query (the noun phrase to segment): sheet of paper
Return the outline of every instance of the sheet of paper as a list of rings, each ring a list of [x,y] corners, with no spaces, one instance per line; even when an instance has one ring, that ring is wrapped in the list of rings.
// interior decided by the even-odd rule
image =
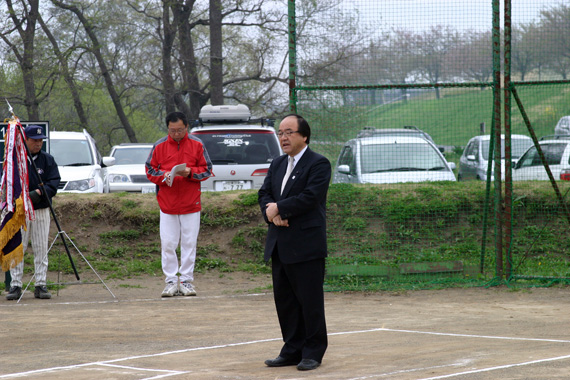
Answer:
[[[175,166],[174,166],[170,172],[169,176],[170,180],[168,182],[170,187],[171,185],[172,187],[173,179],[176,176],[181,174],[178,174],[186,169],[186,165],[187,164],[183,163]]]

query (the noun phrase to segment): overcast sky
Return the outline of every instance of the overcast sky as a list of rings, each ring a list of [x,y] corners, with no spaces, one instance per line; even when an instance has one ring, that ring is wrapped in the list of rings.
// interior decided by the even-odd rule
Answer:
[[[383,29],[389,29],[393,27],[400,27],[417,30],[426,29],[433,25],[449,25],[461,30],[489,30],[492,25],[492,0],[344,0],[344,8],[349,9],[358,9],[361,20],[383,25]],[[563,3],[567,5],[569,0],[512,0],[512,23],[525,23],[539,19],[540,11]],[[502,17],[504,10],[504,2],[501,0],[500,11]]]

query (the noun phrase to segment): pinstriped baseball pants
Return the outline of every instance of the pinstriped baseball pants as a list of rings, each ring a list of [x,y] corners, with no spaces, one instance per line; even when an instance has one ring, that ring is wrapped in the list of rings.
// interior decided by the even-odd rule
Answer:
[[[25,253],[27,249],[29,240],[31,239],[34,256],[35,277],[34,280],[35,286],[39,286],[46,285],[46,281],[48,265],[48,256],[47,252],[50,223],[50,212],[48,207],[43,209],[35,210],[35,221],[27,221],[27,231],[22,230],[22,241],[24,252]],[[23,261],[9,271],[12,277],[11,286],[18,287],[22,287],[22,282],[24,262]]]

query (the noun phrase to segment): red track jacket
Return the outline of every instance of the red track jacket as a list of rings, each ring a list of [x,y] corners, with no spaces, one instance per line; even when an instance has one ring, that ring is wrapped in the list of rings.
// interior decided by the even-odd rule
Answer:
[[[200,188],[200,182],[212,176],[212,164],[200,140],[188,134],[179,142],[174,141],[169,135],[156,142],[145,164],[147,177],[157,185],[157,199],[161,211],[167,214],[186,214],[201,211]],[[171,187],[163,181],[165,172],[169,171],[175,166],[184,162],[191,170],[189,177],[176,176]]]

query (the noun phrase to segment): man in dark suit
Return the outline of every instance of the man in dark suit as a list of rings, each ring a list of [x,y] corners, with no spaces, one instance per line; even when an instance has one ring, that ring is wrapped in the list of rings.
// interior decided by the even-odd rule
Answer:
[[[274,297],[278,318],[282,333],[284,344],[277,358],[266,360],[265,365],[272,367],[296,365],[299,370],[312,370],[320,365],[328,344],[324,308],[323,286],[325,270],[325,259],[327,255],[326,232],[326,197],[331,176],[331,166],[329,160],[323,156],[314,152],[308,147],[311,132],[308,122],[300,116],[293,114],[285,117],[280,124],[278,134],[281,146],[285,154],[273,160],[263,185],[259,191],[258,199],[265,220],[269,224],[264,257],[266,261],[272,260],[272,270]]]

